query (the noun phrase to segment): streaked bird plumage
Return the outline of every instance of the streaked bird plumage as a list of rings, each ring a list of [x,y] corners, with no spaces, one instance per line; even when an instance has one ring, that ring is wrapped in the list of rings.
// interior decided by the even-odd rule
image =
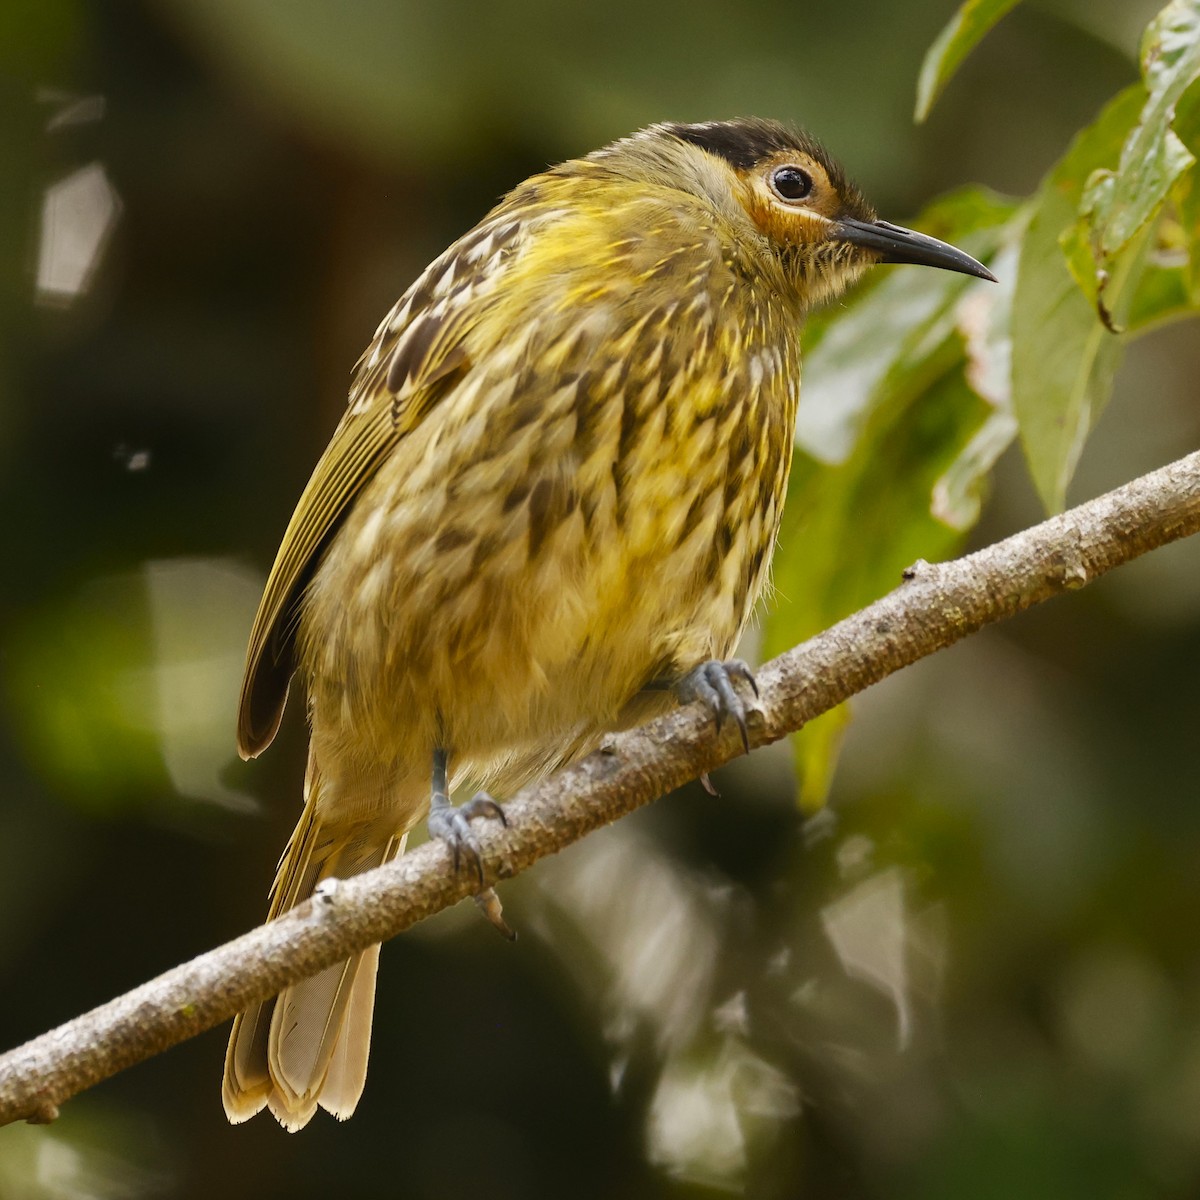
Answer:
[[[883,223],[815,141],[770,121],[656,126],[527,180],[425,270],[382,322],[355,370],[347,410],[288,524],[251,636],[238,725],[239,750],[251,758],[275,737],[293,672],[304,682],[311,732],[304,814],[280,865],[269,916],[300,902],[323,877],[351,875],[391,858],[430,806],[430,755],[448,753],[454,781],[468,776],[502,795],[590,749],[605,732],[659,712],[690,671],[731,654],[767,581],[787,483],[800,378],[798,335],[804,314],[890,254],[986,276],[984,269],[953,248]],[[287,1128],[301,1128],[320,1104],[343,1119],[355,1108],[365,1075],[378,947],[238,1017],[225,1067],[224,1107],[235,1122],[267,1106]]]

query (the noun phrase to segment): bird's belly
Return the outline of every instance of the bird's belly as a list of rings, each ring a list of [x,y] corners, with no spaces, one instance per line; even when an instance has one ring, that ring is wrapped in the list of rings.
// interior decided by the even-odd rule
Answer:
[[[765,581],[778,522],[791,439],[756,460],[730,435],[744,415],[733,406],[718,421],[669,421],[662,405],[647,415],[631,445],[621,442],[619,407],[594,423],[584,451],[576,409],[543,410],[537,426],[515,426],[505,444],[494,421],[487,438],[466,419],[406,441],[407,454],[390,459],[358,498],[316,570],[302,607],[298,642],[302,673],[307,677],[315,745],[365,763],[424,763],[434,746],[446,747],[460,762],[488,763],[567,740],[582,745],[590,731],[610,728],[646,683],[676,677],[707,658],[729,656]]]
[[[636,518],[627,510],[621,527],[598,529],[606,518],[575,506],[530,554],[528,528],[518,522],[501,537],[465,540],[431,528],[425,536],[405,528],[404,514],[342,530],[318,572],[305,605],[301,635],[315,735],[363,762],[424,762],[434,745],[449,747],[458,759],[482,764],[610,727],[640,688],[710,657],[726,657],[735,644],[762,581],[748,580],[752,558],[765,562],[746,527],[723,549],[716,525],[723,518],[716,495],[683,527],[690,500],[673,518],[643,498]]]

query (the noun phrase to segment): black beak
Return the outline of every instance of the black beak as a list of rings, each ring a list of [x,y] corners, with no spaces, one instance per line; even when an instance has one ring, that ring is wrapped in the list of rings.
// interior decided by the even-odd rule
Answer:
[[[863,247],[879,253],[881,263],[904,263],[924,265],[958,272],[995,282],[995,276],[977,260],[947,243],[920,233],[883,221],[868,222],[847,218],[834,223],[830,238]]]

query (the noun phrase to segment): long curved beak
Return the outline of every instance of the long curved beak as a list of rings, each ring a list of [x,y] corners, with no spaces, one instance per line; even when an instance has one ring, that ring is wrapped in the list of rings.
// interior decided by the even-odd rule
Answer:
[[[912,230],[883,221],[868,222],[846,218],[835,222],[830,234],[831,238],[867,248],[880,254],[880,263],[904,263],[924,265],[958,272],[995,282],[996,278],[987,268],[969,255],[949,244]]]

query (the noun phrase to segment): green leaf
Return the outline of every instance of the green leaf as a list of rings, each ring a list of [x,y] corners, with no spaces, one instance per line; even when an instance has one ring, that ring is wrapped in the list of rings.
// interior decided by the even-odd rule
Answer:
[[[977,514],[982,480],[1015,431],[1009,410],[1008,329],[1016,243],[1026,215],[1014,202],[979,188],[968,188],[941,199],[920,216],[916,225],[993,263],[1007,287],[942,272],[904,267],[875,273],[838,308],[816,317],[805,331],[804,376],[792,479],[775,568],[778,596],[765,621],[766,652],[780,652],[881,595],[899,581],[902,568],[919,557],[940,557],[954,549]],[[841,708],[803,729],[793,740],[803,808],[818,807],[827,792],[847,715]]]
[[[1102,293],[1108,281],[1107,268],[1099,266],[1103,255],[1093,241],[1096,200],[1104,193],[1110,194],[1115,186],[1115,175],[1109,170],[1097,170],[1092,173],[1085,184],[1076,218],[1058,237],[1058,242],[1072,277],[1100,318],[1111,326],[1112,319],[1103,306]]]
[[[908,374],[906,385],[917,395],[962,356],[957,344],[944,354],[958,326],[958,306],[965,296],[994,290],[995,285],[948,272],[903,266],[874,274],[840,306],[811,318],[804,334],[804,384],[796,431],[797,447],[828,464],[842,463],[850,456],[874,407],[889,393],[898,374]],[[918,228],[958,245],[987,261],[1004,241],[1016,209],[1014,202],[982,188],[970,187],[952,193],[927,208],[915,222]]]
[[[1181,178],[1176,195],[1178,210],[1178,240],[1180,252],[1188,259],[1184,270],[1184,282],[1191,306],[1200,307],[1200,167],[1194,166]],[[1196,79],[1187,89],[1177,105],[1173,127],[1177,135],[1193,156],[1200,157],[1200,79]]]
[[[1191,304],[1200,307],[1200,175],[1194,167],[1184,181],[1180,197],[1180,236],[1189,259],[1185,270],[1185,278]]]
[[[1130,296],[1125,321],[1128,333],[1139,334],[1168,322],[1195,314],[1200,302],[1197,292],[1195,274],[1200,216],[1197,210],[1197,187],[1200,182],[1200,166],[1194,165],[1177,183],[1169,195],[1149,237],[1135,277],[1130,282]]]
[[[984,484],[997,460],[1017,435],[1017,423],[1011,407],[1011,319],[1020,235],[1024,228],[1023,210],[1008,223],[1009,241],[990,263],[998,281],[992,288],[974,290],[958,305],[957,326],[964,340],[966,381],[975,393],[995,408],[933,487],[931,510],[936,517],[954,529],[968,530],[979,517]]]
[[[1196,0],[1173,0],[1147,27],[1141,46],[1142,77],[1146,84],[1146,101],[1121,150],[1121,161],[1115,172],[1100,169],[1087,186],[1079,211],[1085,218],[1098,272],[1106,272],[1112,259],[1156,216],[1173,184],[1196,161],[1171,127],[1176,105],[1200,72],[1200,2]]]
[[[831,788],[843,738],[851,719],[851,703],[844,703],[821,714],[792,737],[793,760],[796,777],[800,784],[797,797],[800,808],[809,815],[823,807]]]
[[[1126,138],[1138,118],[1147,95],[1140,83],[1122,91],[1078,137],[1039,189],[1021,249],[1013,309],[1013,401],[1025,454],[1037,489],[1048,511],[1059,510],[1087,434],[1110,394],[1112,375],[1119,359],[1120,341],[1102,324],[1093,305],[1078,286],[1059,244],[1061,235],[1074,225],[1086,182],[1093,173],[1117,161]]]
[[[1141,333],[1174,320],[1195,315],[1195,301],[1189,292],[1187,270],[1185,266],[1159,266],[1143,271],[1132,297],[1125,323],[1130,333]]]
[[[1192,81],[1184,91],[1176,105],[1174,117],[1171,123],[1173,131],[1193,157],[1200,157],[1200,77]]]
[[[858,443],[862,430],[898,362],[909,348],[916,348],[917,356],[929,360],[931,347],[942,346],[955,330],[954,305],[970,284],[965,277],[932,270],[918,272],[902,267],[863,293],[828,326],[814,344],[806,337],[803,392],[796,429],[796,445],[829,465],[845,462]],[[947,364],[942,363],[933,365],[935,377]]]
[[[918,558],[943,558],[958,548],[963,534],[940,521],[931,512],[932,489],[987,420],[991,409],[969,389],[960,366],[953,362],[931,386],[914,387],[916,375],[895,378],[894,385],[871,410],[849,458],[832,466],[797,450],[774,571],[775,593],[764,620],[764,652],[773,656],[899,585],[903,568]],[[818,808],[827,793],[846,712],[813,723],[793,738],[803,808]]]
[[[992,27],[1015,6],[1018,0],[967,0],[937,37],[924,58],[919,76],[915,118],[918,123],[925,120],[938,96],[969,53]]]
[[[1017,420],[1010,410],[1004,409],[993,412],[970,440],[947,470],[935,483],[932,495],[932,512],[950,527],[962,530],[969,529],[978,519],[981,510],[983,485],[995,464],[1017,435]]]

